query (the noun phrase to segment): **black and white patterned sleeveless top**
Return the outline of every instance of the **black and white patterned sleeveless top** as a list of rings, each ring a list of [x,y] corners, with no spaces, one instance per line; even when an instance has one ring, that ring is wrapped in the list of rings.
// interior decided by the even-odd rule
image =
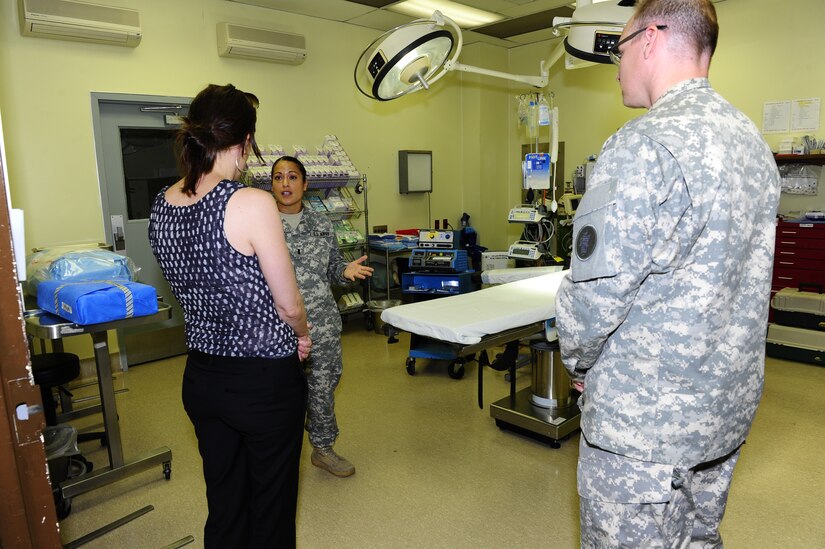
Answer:
[[[224,222],[227,203],[233,193],[244,187],[240,182],[224,180],[197,202],[189,206],[173,206],[165,200],[166,187],[156,197],[151,210],[149,226],[149,243],[173,294],[183,308],[187,347],[206,353],[224,356],[278,358],[288,356],[297,351],[297,340],[293,330],[277,315],[273,298],[259,265],[257,255],[245,256],[232,247],[225,235]]]

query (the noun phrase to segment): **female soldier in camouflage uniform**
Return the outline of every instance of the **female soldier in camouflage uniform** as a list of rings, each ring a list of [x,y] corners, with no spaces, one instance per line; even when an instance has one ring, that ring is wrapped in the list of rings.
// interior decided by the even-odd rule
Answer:
[[[332,447],[339,433],[334,410],[334,391],[338,384],[342,371],[342,354],[340,336],[342,325],[340,315],[329,284],[343,284],[371,276],[373,269],[362,264],[368,257],[363,256],[354,261],[347,263],[338,249],[336,237],[331,223],[327,217],[308,208],[303,208],[302,198],[307,186],[306,171],[302,163],[296,158],[285,156],[276,161],[272,169],[272,187],[284,225],[284,231],[300,290],[304,299],[313,342],[313,354],[307,362],[308,403],[306,429],[313,448],[311,459],[312,464],[340,477],[350,476],[356,471],[351,463],[334,452]]]

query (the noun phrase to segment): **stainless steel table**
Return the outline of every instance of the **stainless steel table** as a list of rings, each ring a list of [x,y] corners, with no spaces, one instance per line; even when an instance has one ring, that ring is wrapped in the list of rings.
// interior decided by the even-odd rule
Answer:
[[[67,337],[89,334],[93,340],[95,360],[105,432],[108,440],[108,448],[109,466],[95,467],[93,472],[69,479],[59,485],[63,497],[68,498],[114,482],[145,470],[156,465],[162,465],[162,471],[167,480],[171,477],[171,450],[167,447],[161,447],[138,457],[130,462],[124,460],[121,436],[119,428],[108,343],[108,330],[112,330],[167,320],[171,317],[171,305],[159,302],[159,310],[155,314],[124,319],[92,325],[79,325],[41,310],[26,311],[25,318],[26,332],[30,337],[57,341]]]

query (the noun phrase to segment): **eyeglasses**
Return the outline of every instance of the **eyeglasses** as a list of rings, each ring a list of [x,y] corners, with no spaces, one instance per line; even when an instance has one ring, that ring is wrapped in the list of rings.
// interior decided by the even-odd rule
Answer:
[[[608,52],[611,61],[616,65],[620,65],[622,54],[618,47],[628,42],[646,30],[649,27],[644,27],[630,34],[615,44]],[[666,25],[655,25],[656,29],[661,30],[665,30],[669,27]]]

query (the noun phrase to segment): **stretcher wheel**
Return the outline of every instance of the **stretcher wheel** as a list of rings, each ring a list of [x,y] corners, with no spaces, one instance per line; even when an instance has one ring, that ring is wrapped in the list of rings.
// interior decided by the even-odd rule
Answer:
[[[449,376],[453,379],[462,379],[465,373],[465,368],[463,362],[452,362],[448,364],[447,371]]]
[[[413,357],[408,357],[406,360],[406,370],[409,375],[415,375],[415,358]]]
[[[163,474],[166,480],[170,480],[171,476],[171,463],[169,462],[164,462],[163,465]]]

